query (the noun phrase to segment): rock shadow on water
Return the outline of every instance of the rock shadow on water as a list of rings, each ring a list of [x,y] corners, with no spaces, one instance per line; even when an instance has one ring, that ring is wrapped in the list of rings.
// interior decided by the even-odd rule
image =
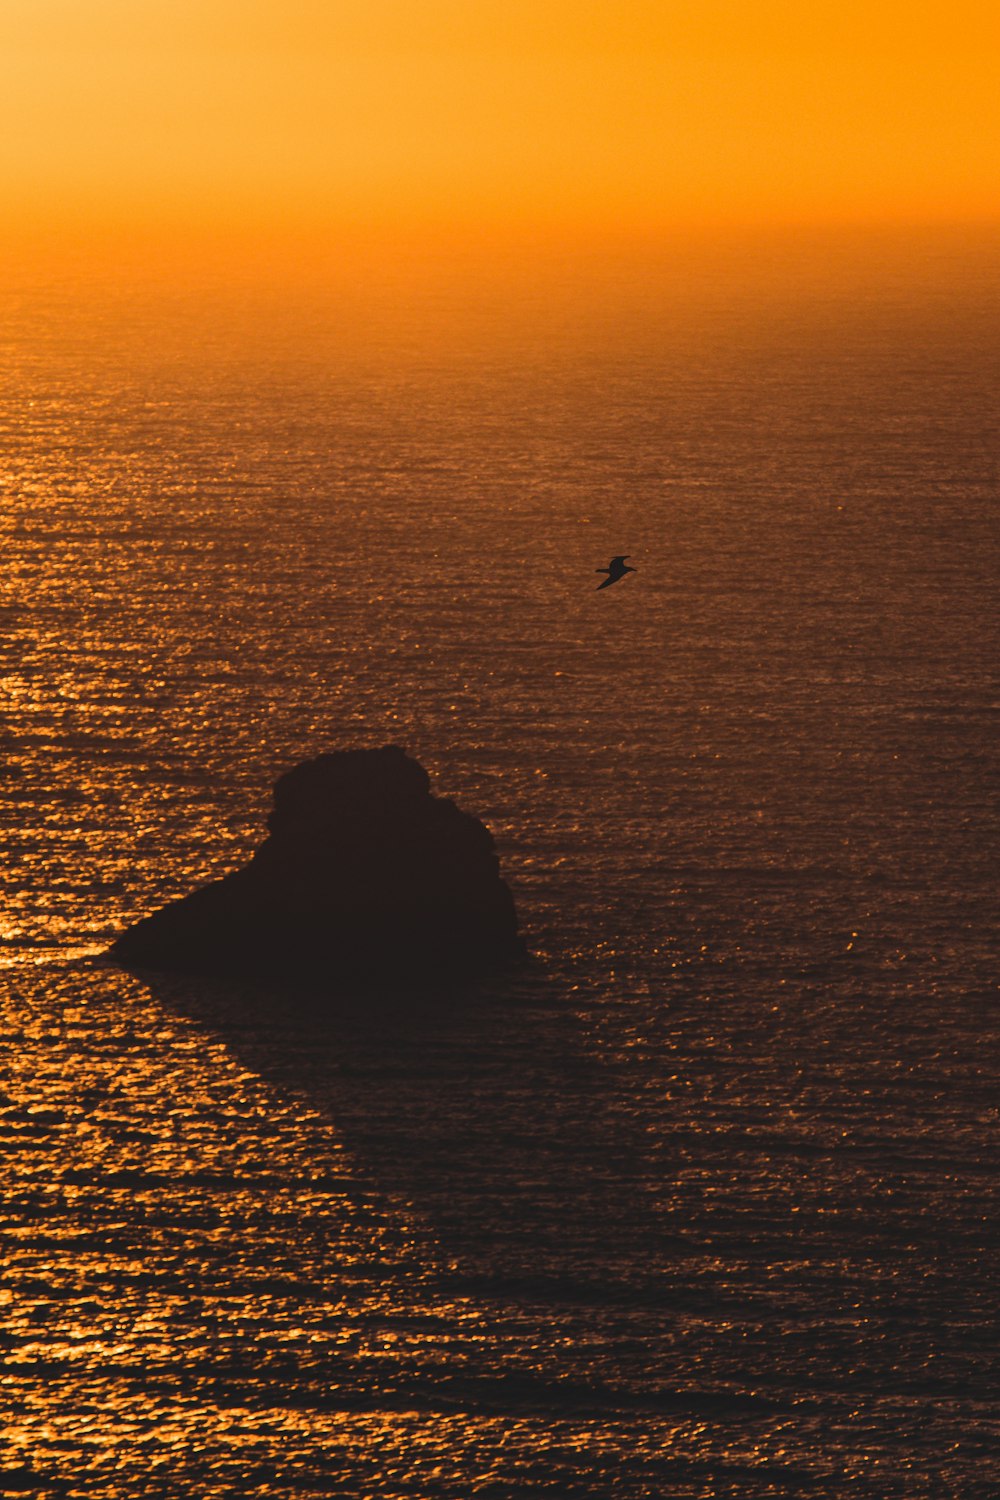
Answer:
[[[635,1194],[635,1143],[608,1111],[606,1071],[583,1045],[571,999],[538,968],[514,977],[422,992],[366,989],[320,1005],[318,992],[132,971],[159,1005],[193,1019],[222,1041],[232,1058],[287,1096],[303,1098],[328,1119],[356,1167],[359,1189],[400,1205],[428,1230],[467,1288],[482,1285],[576,1301],[593,1293],[594,1265],[608,1263],[602,1247],[614,1225],[622,1225],[623,1240],[654,1236]],[[628,1265],[627,1244],[615,1262]]]
[[[325,755],[296,768],[278,781],[268,837],[247,866],[138,922],[116,941],[108,957],[143,980],[158,1001],[209,1026],[241,1063],[284,1090],[305,1096],[328,1116],[373,1188],[417,1210],[450,1248],[495,1274],[558,1276],[613,1222],[639,1224],[635,1201],[625,1203],[631,1171],[627,1135],[607,1122],[604,1069],[580,1044],[574,1007],[537,965],[528,963],[510,891],[502,879],[491,835],[479,821],[430,792],[427,773],[397,747]]]

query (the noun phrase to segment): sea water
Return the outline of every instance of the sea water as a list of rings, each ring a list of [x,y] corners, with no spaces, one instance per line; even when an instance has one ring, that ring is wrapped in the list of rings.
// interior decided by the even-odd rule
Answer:
[[[55,1497],[398,1497],[993,1496],[1000,1490],[997,1421],[995,870],[989,821],[996,717],[993,520],[1000,320],[984,260],[945,248],[867,279],[812,247],[813,273],[797,276],[794,253],[747,285],[736,264],[674,272],[668,260],[542,278],[263,294],[39,284],[8,291],[2,312],[2,931],[6,1490]],[[494,834],[535,962],[525,973],[463,995],[337,1005],[308,1028],[273,993],[108,969],[93,959],[125,923],[239,864],[260,841],[275,776],[311,754],[398,742]],[[620,552],[638,571],[599,593],[597,570]]]

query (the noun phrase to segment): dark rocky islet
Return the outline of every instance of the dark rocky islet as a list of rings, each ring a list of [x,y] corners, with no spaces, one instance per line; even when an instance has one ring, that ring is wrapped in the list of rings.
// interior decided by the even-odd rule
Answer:
[[[305,979],[335,988],[473,978],[505,969],[525,956],[511,891],[501,877],[493,839],[485,825],[447,799],[432,796],[427,771],[398,746],[333,752],[301,764],[277,780],[267,837],[246,866],[167,905],[124,931],[108,952],[122,966],[234,976]]]

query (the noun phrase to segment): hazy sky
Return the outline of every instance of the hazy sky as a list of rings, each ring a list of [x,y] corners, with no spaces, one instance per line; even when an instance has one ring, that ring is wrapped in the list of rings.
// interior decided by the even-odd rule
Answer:
[[[929,4],[915,0],[416,0],[0,0],[0,160],[6,225],[240,225],[543,226],[580,231],[794,220],[982,219],[997,216],[1000,8],[994,1]]]

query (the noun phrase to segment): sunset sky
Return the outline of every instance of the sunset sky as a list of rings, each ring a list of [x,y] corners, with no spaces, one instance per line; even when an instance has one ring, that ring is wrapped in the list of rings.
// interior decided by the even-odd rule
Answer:
[[[991,3],[931,4],[896,0],[560,0],[61,0],[0,0],[0,159],[6,227],[63,231],[143,225],[166,231],[372,225],[397,229],[539,226],[582,233],[750,223],[988,219],[997,212],[1000,8]]]

